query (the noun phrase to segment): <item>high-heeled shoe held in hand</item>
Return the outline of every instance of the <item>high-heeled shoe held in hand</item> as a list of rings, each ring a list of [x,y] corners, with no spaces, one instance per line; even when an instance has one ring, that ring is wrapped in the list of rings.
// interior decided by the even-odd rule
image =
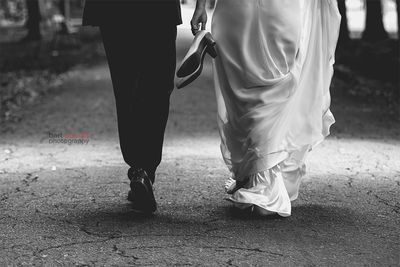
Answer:
[[[197,33],[190,48],[188,52],[184,58],[176,74],[179,79],[177,83],[177,88],[180,89],[191,83],[193,81],[201,74],[203,67],[204,56],[208,53],[211,57],[216,58],[217,54],[215,47],[216,43],[209,32],[202,30]]]

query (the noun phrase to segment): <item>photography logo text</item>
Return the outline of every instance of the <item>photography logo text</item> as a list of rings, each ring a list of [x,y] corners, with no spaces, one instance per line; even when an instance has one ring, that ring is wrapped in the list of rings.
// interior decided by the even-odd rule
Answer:
[[[66,144],[70,145],[74,144],[83,145],[87,145],[89,142],[89,134],[84,132],[80,133],[75,133],[63,132],[65,133],[59,132],[48,132],[49,142],[49,144]]]

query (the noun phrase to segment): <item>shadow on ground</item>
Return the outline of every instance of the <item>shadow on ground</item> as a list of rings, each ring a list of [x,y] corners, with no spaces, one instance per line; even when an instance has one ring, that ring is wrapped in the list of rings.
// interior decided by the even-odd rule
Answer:
[[[359,264],[372,265],[381,264],[386,265],[395,264],[398,259],[398,238],[399,208],[395,173],[359,173],[346,177],[334,174],[310,175],[303,182],[300,198],[293,203],[293,215],[287,219],[274,215],[263,217],[253,217],[234,209],[224,199],[222,176],[224,172],[212,158],[197,159],[211,168],[207,171],[200,165],[188,167],[175,165],[184,158],[165,160],[157,177],[156,192],[158,212],[151,216],[140,215],[133,212],[125,196],[129,186],[122,166],[73,168],[36,172],[32,175],[14,173],[0,176],[3,182],[1,189],[2,209],[0,226],[4,234],[0,254],[4,264],[18,263],[53,265],[58,263],[80,265],[120,265],[139,264],[161,265],[182,264],[221,265],[229,263],[256,265],[274,264],[283,265],[346,265]]]

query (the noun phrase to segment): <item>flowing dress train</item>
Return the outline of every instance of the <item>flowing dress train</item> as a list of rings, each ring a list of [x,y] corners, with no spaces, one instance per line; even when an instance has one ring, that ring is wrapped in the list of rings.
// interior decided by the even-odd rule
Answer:
[[[330,109],[330,94],[329,89],[333,73],[334,55],[339,32],[340,18],[336,0],[218,0],[213,16],[212,33],[217,43],[218,56],[214,62],[214,79],[218,109],[218,121],[221,139],[221,149],[224,160],[233,176],[231,182],[249,180],[243,187],[227,198],[241,208],[253,206],[285,216],[291,215],[291,202],[297,198],[301,179],[305,173],[304,161],[308,152],[329,134],[329,128],[335,121]]]

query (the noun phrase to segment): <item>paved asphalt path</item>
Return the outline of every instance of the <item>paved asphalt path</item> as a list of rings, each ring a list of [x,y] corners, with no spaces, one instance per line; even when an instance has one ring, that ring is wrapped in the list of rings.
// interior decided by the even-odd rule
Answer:
[[[154,216],[146,217],[133,213],[126,198],[128,188],[127,169],[120,154],[116,128],[114,99],[106,63],[93,67],[79,67],[71,71],[64,83],[50,94],[21,112],[21,122],[1,125],[0,148],[0,266],[120,266],[143,265],[169,266],[174,265],[245,266],[399,266],[400,200],[400,125],[376,108],[334,97],[333,110],[338,121],[332,130],[332,136],[311,153],[308,162],[308,173],[302,182],[300,198],[293,203],[293,215],[285,219],[273,215],[261,219],[236,212],[224,198],[223,183],[229,174],[220,157],[211,64],[208,60],[203,76],[186,90],[174,92],[164,151],[164,159],[158,171],[156,187],[158,210]],[[48,132],[65,133],[89,133],[89,143],[85,145],[49,144]],[[180,60],[190,41],[189,30],[180,29],[178,53]],[[342,81],[335,81],[333,89],[345,86]]]

